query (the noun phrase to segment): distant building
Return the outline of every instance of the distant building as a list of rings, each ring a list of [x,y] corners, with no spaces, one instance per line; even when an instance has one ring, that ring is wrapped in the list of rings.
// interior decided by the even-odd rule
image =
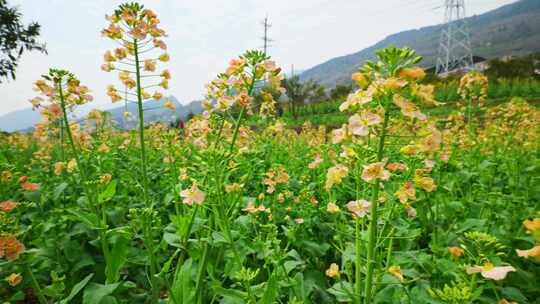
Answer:
[[[483,71],[489,68],[489,62],[486,58],[479,56],[473,56],[473,65],[472,70],[481,71]],[[435,74],[436,69],[435,65],[426,70],[427,73]],[[458,69],[455,69],[449,72],[453,73],[462,72],[463,72],[468,69],[462,68]],[[444,78],[444,77],[448,76],[448,73],[444,73],[437,75],[439,76]]]

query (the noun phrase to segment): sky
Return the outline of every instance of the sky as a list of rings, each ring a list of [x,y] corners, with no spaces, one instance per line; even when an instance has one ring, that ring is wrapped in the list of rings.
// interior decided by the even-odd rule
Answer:
[[[249,49],[262,48],[263,30],[262,21],[267,15],[272,26],[269,30],[269,36],[273,41],[267,53],[286,71],[307,69],[335,57],[350,54],[372,45],[387,36],[401,31],[441,23],[444,18],[443,0],[221,0],[148,0],[139,2],[155,11],[168,35],[165,39],[171,59],[165,66],[173,73],[167,94],[176,96],[180,102],[185,104],[203,97],[204,85],[225,69],[229,60]],[[125,1],[109,0],[8,0],[8,4],[19,7],[25,22],[36,21],[42,26],[41,40],[47,44],[48,55],[33,52],[24,54],[17,71],[17,79],[0,83],[0,115],[29,107],[29,100],[37,94],[32,89],[32,83],[52,67],[67,69],[76,74],[84,85],[89,86],[95,99],[90,107],[103,109],[113,107],[105,93],[107,84],[118,84],[117,73],[105,73],[100,69],[105,51],[116,47],[115,42],[101,36],[100,32],[107,24],[104,17]],[[516,0],[466,0],[468,16],[482,13]]]

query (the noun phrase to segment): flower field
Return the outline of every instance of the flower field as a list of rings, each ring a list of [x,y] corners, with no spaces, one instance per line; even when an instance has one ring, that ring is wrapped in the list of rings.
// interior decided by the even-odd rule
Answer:
[[[106,88],[112,103],[127,100],[138,104],[138,129],[118,130],[102,111],[91,111],[84,123],[75,122],[71,112],[80,105],[92,102],[91,89],[67,70],[52,69],[35,82],[33,105],[44,117],[32,134],[0,134],[0,303],[179,303],[540,303],[540,109],[518,96],[494,105],[488,95],[488,78],[477,72],[467,73],[456,86],[457,105],[447,112],[435,86],[422,83],[426,73],[418,66],[422,58],[409,48],[389,48],[377,51],[377,61],[369,62],[352,76],[357,89],[339,104],[339,111],[348,117],[340,128],[305,123],[300,129],[287,126],[276,114],[277,101],[283,93],[281,68],[264,53],[251,50],[230,61],[229,67],[206,86],[205,112],[189,120],[184,128],[144,124],[143,103],[162,99],[170,81],[166,36],[155,13],[137,4],[124,4],[109,16],[102,35],[111,41],[111,50],[104,54],[103,72],[117,73],[119,83]],[[255,116],[258,122],[256,126],[247,123]]]

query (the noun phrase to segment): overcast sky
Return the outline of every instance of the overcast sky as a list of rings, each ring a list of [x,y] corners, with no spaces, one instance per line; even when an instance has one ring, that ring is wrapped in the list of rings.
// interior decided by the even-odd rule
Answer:
[[[169,36],[166,40],[171,58],[168,67],[173,74],[169,94],[176,96],[183,104],[201,98],[204,91],[204,85],[225,68],[229,59],[240,54],[245,50],[261,47],[263,30],[261,22],[267,14],[272,25],[268,34],[273,41],[268,53],[288,72],[293,64],[296,70],[304,70],[334,57],[353,53],[371,45],[391,34],[401,31],[441,23],[444,15],[443,0],[226,0],[148,0],[139,1],[156,12]],[[48,55],[27,52],[20,63],[16,80],[0,83],[0,114],[29,107],[28,100],[36,95],[32,90],[32,83],[51,67],[70,69],[91,89],[95,98],[94,106],[99,109],[112,106],[105,94],[106,85],[112,83],[117,84],[116,73],[106,73],[100,70],[104,51],[115,47],[114,42],[100,36],[100,30],[107,24],[103,15],[109,14],[123,1],[109,0],[8,0],[9,5],[17,5],[24,16],[25,22],[36,21],[42,25],[42,40],[47,43]],[[467,0],[467,15],[479,14],[514,1],[510,0]]]

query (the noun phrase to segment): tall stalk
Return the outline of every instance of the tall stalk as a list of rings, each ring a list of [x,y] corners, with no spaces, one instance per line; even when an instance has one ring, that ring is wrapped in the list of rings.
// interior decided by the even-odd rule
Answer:
[[[133,43],[135,62],[136,85],[137,93],[137,99],[139,123],[139,136],[141,153],[140,155],[141,161],[143,194],[145,203],[148,209],[150,207],[149,218],[144,221],[143,234],[145,245],[149,259],[150,273],[150,282],[152,290],[152,294],[151,298],[153,303],[157,299],[159,290],[157,287],[157,282],[156,275],[157,271],[156,266],[156,260],[154,252],[153,240],[151,230],[152,222],[151,215],[152,217],[153,203],[149,200],[148,189],[148,184],[147,161],[144,131],[144,115],[141,79],[138,41],[134,38]]]
[[[94,212],[98,218],[101,217],[101,224],[103,227],[107,227],[107,218],[104,207],[101,205],[101,215],[95,200],[94,194],[90,189],[88,175],[84,166],[81,161],[81,157],[80,152],[75,143],[71,129],[69,125],[69,121],[67,113],[64,93],[62,85],[62,79],[59,79],[57,85],[59,95],[63,118],[62,120],[65,128],[70,146],[75,158],[81,177],[83,188],[87,196],[90,207]],[[110,264],[109,257],[109,247],[107,241],[105,229],[99,229],[100,242],[106,264]]]
[[[373,287],[373,272],[375,264],[376,252],[375,247],[377,236],[378,206],[378,200],[380,185],[379,179],[376,179],[372,187],[371,206],[371,215],[368,230],[367,267],[365,282],[364,295],[365,296],[364,301],[365,304],[371,303],[371,299]],[[387,129],[389,118],[389,112],[385,108],[384,120],[381,133],[379,140],[377,154],[377,160],[378,162],[382,161],[384,153],[384,146],[387,133]],[[361,284],[358,280],[357,284]],[[356,290],[359,290],[358,285]],[[356,237],[359,238],[358,234]]]

